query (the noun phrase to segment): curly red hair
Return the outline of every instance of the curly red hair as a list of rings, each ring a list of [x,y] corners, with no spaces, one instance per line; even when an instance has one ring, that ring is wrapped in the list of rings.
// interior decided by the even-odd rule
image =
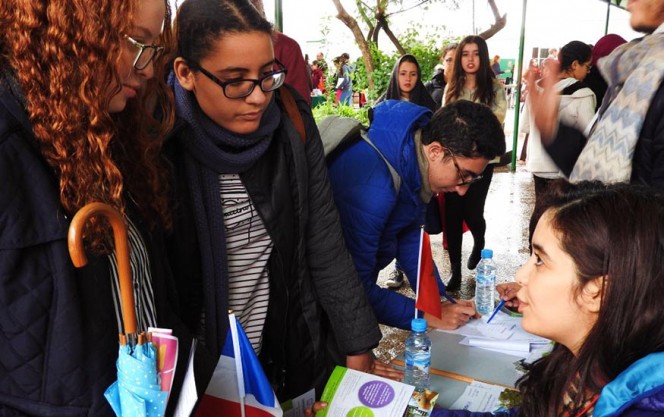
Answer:
[[[142,215],[154,226],[160,221],[165,226],[169,226],[171,220],[168,202],[167,172],[160,156],[161,146],[166,133],[172,127],[174,115],[169,92],[164,82],[165,62],[154,62],[155,77],[149,81],[137,100],[130,102],[123,112],[112,115],[108,111],[110,98],[119,91],[109,91],[108,85],[122,85],[115,66],[121,59],[123,37],[130,29],[138,0],[2,0],[0,11],[0,50],[13,70],[26,98],[27,112],[42,154],[59,178],[60,200],[66,212],[71,215],[88,203],[98,201],[107,203],[125,213],[127,195],[132,197]],[[171,46],[170,9],[168,2],[164,0],[166,7],[165,23],[160,43],[165,46]],[[93,247],[102,248],[105,240],[99,226],[93,226],[90,238]],[[161,115],[160,122],[152,116],[156,113]]]

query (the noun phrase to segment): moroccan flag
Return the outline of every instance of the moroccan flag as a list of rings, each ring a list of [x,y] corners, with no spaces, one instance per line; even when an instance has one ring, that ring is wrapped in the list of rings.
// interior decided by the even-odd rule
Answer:
[[[196,417],[270,417],[274,416],[281,417],[283,413],[275,394],[246,335],[234,315],[229,314],[230,328],[220,358],[210,382],[196,412]]]
[[[416,308],[426,313],[431,314],[441,319],[442,313],[441,301],[434,271],[434,263],[431,248],[429,235],[422,228],[420,243],[420,255],[417,282]]]

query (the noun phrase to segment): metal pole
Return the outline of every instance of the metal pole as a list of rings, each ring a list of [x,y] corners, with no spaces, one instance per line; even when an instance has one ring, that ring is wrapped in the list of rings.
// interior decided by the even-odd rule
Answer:
[[[283,30],[283,17],[282,4],[282,0],[275,0],[275,23],[274,23],[276,31],[282,32]]]
[[[609,34],[608,33],[608,29],[610,17],[610,14],[611,4],[609,0],[607,0],[607,8],[605,26],[605,35]]]
[[[475,0],[473,0],[472,3],[472,32],[470,32],[474,35],[478,34],[477,33],[475,22]]]
[[[523,0],[520,38],[519,53],[517,64],[518,64],[518,72],[515,85],[516,93],[515,101],[516,101],[514,109],[515,113],[514,122],[513,136],[512,153],[511,170],[515,172],[516,166],[516,156],[517,152],[520,108],[520,102],[522,78],[523,71],[522,67],[523,63],[523,55],[525,39],[525,28],[527,4],[527,0]]]

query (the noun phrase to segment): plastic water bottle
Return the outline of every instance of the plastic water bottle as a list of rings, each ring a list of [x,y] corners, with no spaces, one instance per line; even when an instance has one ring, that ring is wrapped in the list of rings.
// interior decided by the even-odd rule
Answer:
[[[493,262],[493,251],[490,249],[483,249],[481,252],[481,259],[477,266],[475,301],[478,313],[485,315],[490,314],[493,312],[495,300],[495,292],[496,268]]]
[[[417,391],[421,391],[429,388],[429,373],[431,361],[431,341],[426,332],[427,328],[427,323],[425,319],[420,318],[412,319],[411,326],[411,333],[406,340],[405,349],[405,366],[404,383],[415,386]]]

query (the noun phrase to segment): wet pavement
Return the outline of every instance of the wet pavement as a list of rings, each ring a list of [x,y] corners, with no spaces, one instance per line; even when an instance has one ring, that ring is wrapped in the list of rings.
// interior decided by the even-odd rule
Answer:
[[[497,283],[513,281],[516,270],[528,259],[528,224],[534,201],[534,193],[532,176],[521,164],[517,163],[516,169],[513,173],[508,167],[499,167],[495,169],[485,206],[485,217],[487,224],[484,247],[493,249],[495,263],[497,267]],[[383,339],[375,352],[378,358],[389,361],[404,351],[404,342],[409,332],[403,330],[381,325]],[[473,240],[471,232],[466,232],[463,237],[462,256],[462,284],[459,292],[455,293],[457,298],[472,299],[474,295],[475,284],[474,271],[467,270],[466,263],[473,247]],[[442,234],[431,235],[431,243],[434,260],[445,283],[450,269],[447,253],[442,247]],[[412,298],[415,296],[406,279],[404,285],[398,291]],[[378,283],[383,286],[393,265],[380,272]],[[511,143],[511,131],[506,129],[506,135]],[[511,126],[509,117],[505,126]],[[511,148],[510,142],[507,149]],[[521,143],[520,138],[518,150]]]

